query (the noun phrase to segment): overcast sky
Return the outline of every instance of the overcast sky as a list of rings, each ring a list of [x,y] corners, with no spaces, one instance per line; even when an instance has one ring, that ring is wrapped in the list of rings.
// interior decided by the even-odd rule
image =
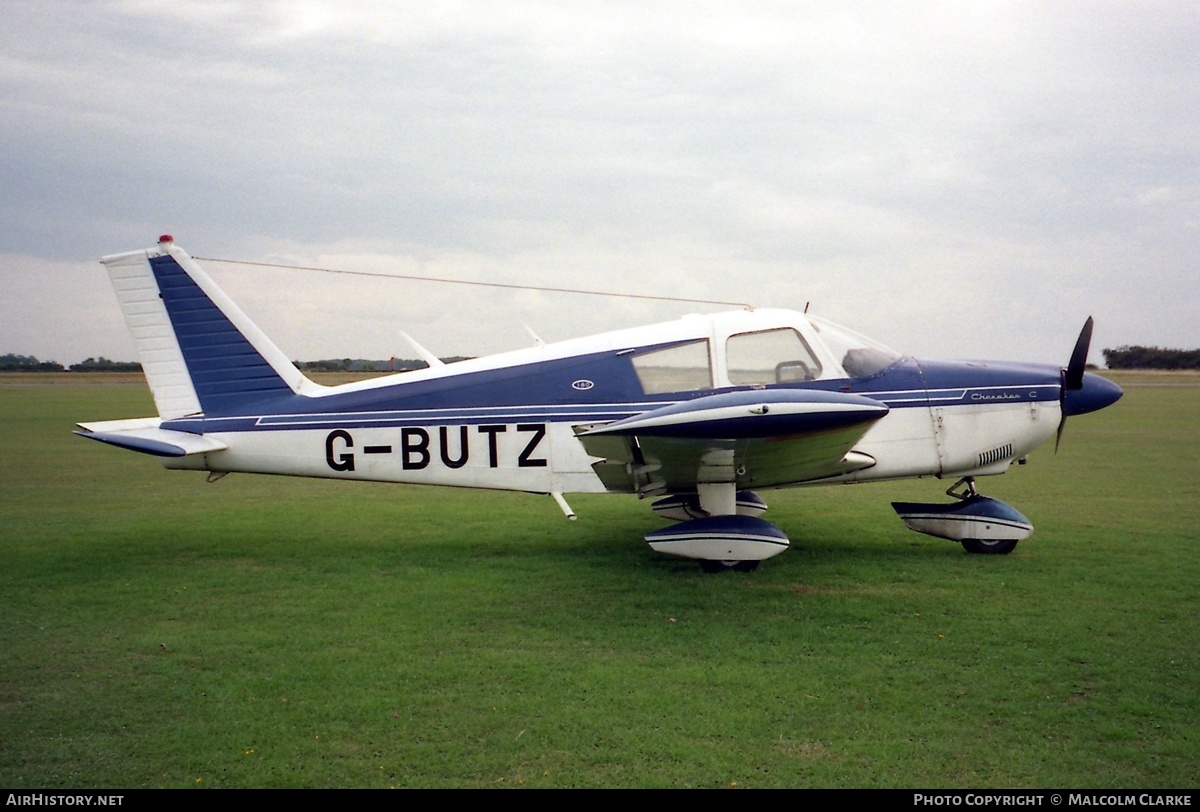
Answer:
[[[1085,317],[1098,320],[1092,357],[1121,344],[1200,347],[1200,4],[1188,2],[615,2],[59,1],[3,4],[0,23],[0,350],[72,363],[92,354],[131,360],[135,353],[98,257],[149,246],[164,232],[194,255],[406,274],[686,296],[810,310],[915,355],[1065,362]],[[398,333],[404,329],[438,354],[479,354],[529,345],[523,322],[548,341],[671,318],[712,307],[481,289],[202,263],[291,358],[415,356]]]

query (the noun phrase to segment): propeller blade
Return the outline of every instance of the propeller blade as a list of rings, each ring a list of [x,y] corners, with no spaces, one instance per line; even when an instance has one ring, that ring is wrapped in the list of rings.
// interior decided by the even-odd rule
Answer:
[[[1082,389],[1085,370],[1094,324],[1093,318],[1089,315],[1078,337],[1067,366],[1062,369],[1060,391],[1060,405],[1061,417],[1056,433],[1055,454],[1058,453],[1065,427],[1067,415],[1066,404],[1066,394],[1068,390],[1077,391]]]
[[[1065,388],[1071,390],[1080,390],[1083,384],[1083,380],[1093,329],[1093,318],[1089,316],[1077,340],[1065,373],[1064,382]]]

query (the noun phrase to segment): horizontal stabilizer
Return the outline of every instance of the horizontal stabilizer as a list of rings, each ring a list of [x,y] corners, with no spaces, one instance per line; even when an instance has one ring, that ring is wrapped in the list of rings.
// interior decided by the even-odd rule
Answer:
[[[229,446],[222,442],[202,435],[157,428],[158,419],[109,421],[105,423],[79,424],[81,430],[73,432],[80,436],[141,453],[162,457],[181,457],[224,450]]]

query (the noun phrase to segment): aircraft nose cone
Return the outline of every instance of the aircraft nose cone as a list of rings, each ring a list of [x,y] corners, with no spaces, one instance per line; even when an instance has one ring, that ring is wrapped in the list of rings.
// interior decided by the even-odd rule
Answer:
[[[1064,415],[1071,416],[1089,413],[1102,409],[1114,403],[1123,396],[1123,391],[1118,385],[1099,375],[1092,373],[1085,373],[1081,388],[1077,390],[1066,390],[1064,398],[1063,407]]]

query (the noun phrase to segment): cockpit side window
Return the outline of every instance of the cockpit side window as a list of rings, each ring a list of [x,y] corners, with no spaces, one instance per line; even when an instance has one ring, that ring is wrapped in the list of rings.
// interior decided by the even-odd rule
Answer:
[[[639,353],[633,357],[632,362],[645,394],[657,394],[703,390],[713,388],[710,366],[709,341],[699,340],[662,349]]]
[[[822,366],[803,337],[793,328],[781,328],[757,332],[732,335],[726,343],[726,355],[728,375],[731,385],[762,385],[815,380],[821,375]]]

